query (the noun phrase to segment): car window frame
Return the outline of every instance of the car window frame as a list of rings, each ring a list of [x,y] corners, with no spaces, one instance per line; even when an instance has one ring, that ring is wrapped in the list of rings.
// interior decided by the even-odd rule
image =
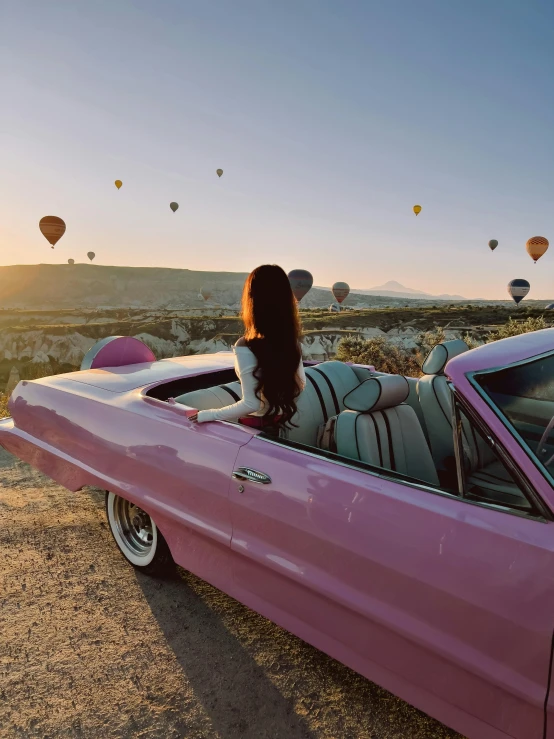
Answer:
[[[452,423],[458,480],[459,496],[461,500],[510,514],[544,523],[553,521],[554,517],[552,513],[519,466],[514,463],[511,457],[497,437],[457,390],[452,382],[447,382],[451,393]],[[513,477],[521,492],[531,506],[530,511],[525,511],[505,505],[483,501],[471,501],[466,496],[467,483],[465,469],[462,437],[463,429],[459,410],[460,406],[469,421],[477,428],[490,446],[495,454]]]
[[[493,374],[502,370],[529,364],[549,356],[553,356],[554,352],[552,350],[506,365],[483,370],[469,372],[465,375],[472,387],[492,411],[506,429],[517,442],[523,450],[533,465],[549,484],[554,488],[554,477],[540,461],[532,450],[507,417],[480,385],[476,378],[482,375]]]

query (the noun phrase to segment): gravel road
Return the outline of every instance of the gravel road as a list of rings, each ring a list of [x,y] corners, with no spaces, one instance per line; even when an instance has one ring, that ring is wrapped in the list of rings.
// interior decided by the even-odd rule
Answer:
[[[95,490],[71,494],[0,449],[0,737],[162,739],[463,739],[455,733],[184,571],[170,581],[158,582],[136,573],[117,552],[104,518],[103,493]]]

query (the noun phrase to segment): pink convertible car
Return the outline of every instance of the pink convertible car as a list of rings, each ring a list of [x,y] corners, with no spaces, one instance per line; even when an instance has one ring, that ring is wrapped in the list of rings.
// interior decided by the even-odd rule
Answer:
[[[0,423],[0,444],[74,492],[91,484],[107,490],[107,515],[115,541],[128,561],[147,572],[161,571],[173,561],[471,739],[554,739],[554,696],[551,686],[554,620],[554,328],[489,344],[471,351],[459,340],[438,345],[426,359],[420,380],[377,373],[370,368],[330,361],[307,367],[307,386],[300,399],[296,425],[284,438],[270,438],[254,429],[225,421],[194,425],[186,418],[191,410],[227,405],[240,394],[230,352],[156,361],[143,344],[133,339],[105,340],[88,353],[85,370],[18,384],[10,402],[12,417]],[[318,428],[336,416],[331,451],[317,448]]]

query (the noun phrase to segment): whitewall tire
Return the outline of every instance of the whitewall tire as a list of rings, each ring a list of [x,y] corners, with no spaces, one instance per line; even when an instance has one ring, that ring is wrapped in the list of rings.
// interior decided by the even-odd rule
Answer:
[[[173,569],[174,565],[167,543],[149,515],[138,506],[131,502],[111,492],[106,492],[106,511],[109,527],[116,543],[120,551],[130,564],[146,574],[159,575],[167,574]]]

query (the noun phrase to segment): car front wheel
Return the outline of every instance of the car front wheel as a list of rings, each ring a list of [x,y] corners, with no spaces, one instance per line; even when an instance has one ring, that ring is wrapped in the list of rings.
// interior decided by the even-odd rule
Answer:
[[[174,568],[174,563],[167,543],[149,515],[138,506],[111,492],[106,492],[106,513],[111,532],[120,551],[127,560],[135,567],[146,574],[159,576],[169,574]]]

